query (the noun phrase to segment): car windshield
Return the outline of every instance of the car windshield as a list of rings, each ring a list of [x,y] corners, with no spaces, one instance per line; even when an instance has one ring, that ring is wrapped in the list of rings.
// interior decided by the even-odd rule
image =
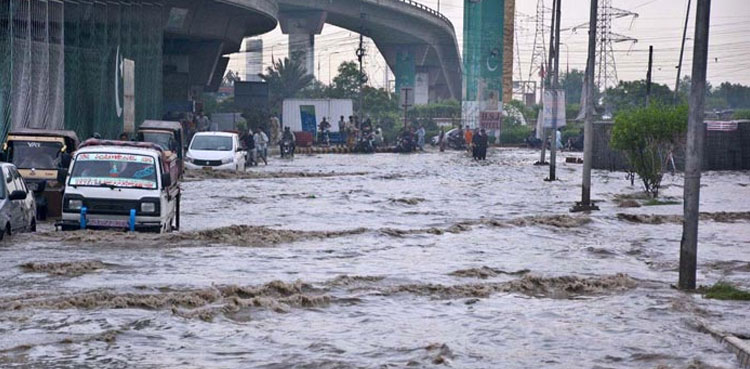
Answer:
[[[232,138],[225,136],[195,136],[192,142],[191,146],[191,150],[208,151],[231,151],[233,148]]]
[[[56,169],[60,167],[61,163],[61,150],[63,146],[60,142],[21,141],[20,141],[10,141],[10,156],[9,161],[14,164],[17,168],[26,169]]]
[[[164,150],[173,150],[173,146],[171,141],[172,135],[168,133],[146,132],[142,132],[142,141],[147,142],[153,143],[158,145]]]
[[[108,187],[126,188],[157,189],[157,180],[155,159],[149,156],[139,155],[107,153],[83,153],[77,155],[69,183],[71,186]]]

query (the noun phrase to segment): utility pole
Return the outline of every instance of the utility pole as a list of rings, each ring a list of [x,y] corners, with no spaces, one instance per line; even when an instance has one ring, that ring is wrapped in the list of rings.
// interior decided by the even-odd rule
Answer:
[[[683,233],[681,243],[678,288],[685,290],[694,290],[696,286],[697,248],[701,171],[705,131],[704,122],[704,112],[706,80],[711,0],[698,0],[696,18],[693,59],[692,82],[689,100],[689,115],[686,154],[684,194],[684,212]]]
[[[649,46],[649,53],[648,68],[646,82],[646,105],[648,106],[650,103],[650,98],[652,86],[652,79],[653,57],[653,45]]]
[[[544,77],[544,87],[543,91],[548,91],[551,90],[551,73],[553,73],[553,59],[555,55],[555,32],[557,0],[553,0],[552,19],[550,30],[550,39],[549,52],[546,70]],[[541,127],[542,133],[542,144],[541,157],[539,162],[536,163],[539,165],[546,165],[546,143],[548,137],[543,118]],[[544,92],[542,94],[542,104],[544,101]],[[543,115],[543,112],[539,113]]]
[[[550,164],[549,181],[556,181],[556,167],[557,141],[556,139],[557,135],[558,104],[565,102],[559,102],[559,96],[558,92],[559,88],[559,73],[560,39],[561,15],[561,0],[556,0],[556,6],[554,28],[555,37],[554,38],[554,68],[552,78],[553,103],[552,112],[552,124],[550,159]]]
[[[677,103],[679,96],[679,91],[681,75],[685,45],[687,35],[687,31],[689,20],[692,0],[688,0],[687,7],[685,22],[683,31],[683,35],[681,43],[681,48],[677,70],[677,76],[675,85],[674,96],[674,102]]]
[[[585,81],[585,107],[584,130],[584,153],[582,195],[581,202],[577,203],[572,210],[573,212],[599,210],[597,206],[591,202],[591,175],[593,155],[593,134],[594,102],[594,85],[596,55],[598,12],[598,0],[591,0],[591,5],[589,27],[588,54]]]

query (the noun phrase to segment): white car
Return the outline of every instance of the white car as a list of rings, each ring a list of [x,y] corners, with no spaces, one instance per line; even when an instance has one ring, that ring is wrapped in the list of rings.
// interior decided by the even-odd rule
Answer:
[[[186,158],[185,167],[190,170],[204,169],[240,171],[246,169],[246,151],[241,147],[238,134],[230,132],[200,132],[195,134],[190,144]]]
[[[0,163],[0,232],[0,241],[4,236],[20,232],[36,232],[36,204],[34,198],[34,194],[29,191],[26,186],[16,167],[12,164],[6,163]]]
[[[159,146],[149,143],[140,143],[88,140],[75,153],[65,185],[61,226],[63,230],[90,229],[129,229],[133,231],[168,232],[179,228],[179,203],[181,197],[176,155],[167,155]]]

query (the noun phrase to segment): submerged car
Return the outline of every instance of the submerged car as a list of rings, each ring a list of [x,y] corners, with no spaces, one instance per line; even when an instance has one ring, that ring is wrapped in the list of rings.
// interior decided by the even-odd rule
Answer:
[[[241,147],[238,134],[233,132],[199,132],[194,135],[186,155],[186,168],[191,170],[204,169],[221,170],[240,171],[246,169],[246,151]]]
[[[22,232],[36,232],[36,205],[33,194],[26,186],[23,179],[14,165],[9,163],[0,163],[0,232],[0,241],[4,236]]]

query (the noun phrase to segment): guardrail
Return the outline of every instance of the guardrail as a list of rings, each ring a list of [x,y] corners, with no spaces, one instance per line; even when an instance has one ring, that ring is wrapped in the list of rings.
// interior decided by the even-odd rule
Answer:
[[[412,0],[397,0],[400,2],[405,3],[411,6],[431,14],[439,18],[453,27],[453,25],[451,21],[441,13],[434,9]]]

